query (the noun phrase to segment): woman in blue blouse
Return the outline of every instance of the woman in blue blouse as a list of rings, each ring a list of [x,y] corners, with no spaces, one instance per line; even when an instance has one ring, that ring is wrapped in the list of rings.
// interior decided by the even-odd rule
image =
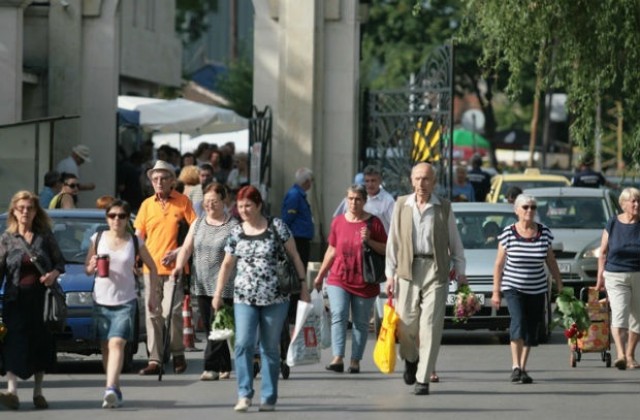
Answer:
[[[281,219],[275,218],[270,221],[262,213],[263,202],[259,191],[254,186],[246,186],[239,190],[237,197],[237,207],[243,222],[231,230],[225,249],[225,256],[220,270],[212,304],[215,310],[219,310],[223,304],[223,290],[234,268],[237,268],[234,283],[235,353],[238,394],[238,401],[233,410],[241,412],[248,411],[254,394],[253,383],[253,361],[256,339],[256,333],[259,328],[259,335],[261,359],[261,396],[260,411],[274,411],[278,396],[277,387],[280,364],[280,336],[289,305],[289,295],[280,292],[278,278],[276,273],[278,241],[282,241],[287,252],[293,260],[302,286],[300,298],[309,303],[310,298],[304,278],[305,272],[290,231]]]
[[[608,222],[602,235],[600,254],[598,260],[598,275],[596,287],[601,290],[606,287],[611,309],[611,330],[617,353],[617,358],[613,364],[619,369],[635,369],[640,368],[634,357],[635,351],[640,335],[640,190],[633,188],[625,188],[620,195],[619,202],[623,210],[622,214],[612,217]]]

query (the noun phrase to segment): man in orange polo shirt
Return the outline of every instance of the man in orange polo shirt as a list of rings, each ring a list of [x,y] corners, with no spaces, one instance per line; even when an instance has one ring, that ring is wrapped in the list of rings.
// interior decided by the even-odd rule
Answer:
[[[165,161],[157,161],[154,167],[148,171],[147,175],[153,186],[155,194],[143,201],[135,220],[136,235],[145,240],[145,244],[156,264],[162,287],[151,287],[149,272],[146,266],[144,271],[145,293],[145,300],[148,304],[150,293],[155,293],[157,297],[156,301],[163,304],[146,314],[147,348],[149,352],[149,366],[139,371],[140,375],[155,375],[160,373],[160,362],[163,358],[163,334],[165,318],[169,315],[173,317],[171,321],[170,350],[173,356],[174,373],[183,373],[187,366],[184,354],[182,317],[181,310],[184,292],[181,279],[176,279],[175,285],[169,277],[175,265],[175,261],[179,250],[178,239],[179,225],[184,222],[189,225],[197,218],[189,198],[173,189],[176,179],[173,167]],[[174,287],[176,293],[173,308],[169,308]]]

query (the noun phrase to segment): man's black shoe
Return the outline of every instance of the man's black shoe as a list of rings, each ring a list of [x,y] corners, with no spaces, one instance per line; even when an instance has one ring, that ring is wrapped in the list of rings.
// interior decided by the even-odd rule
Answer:
[[[405,370],[403,376],[404,382],[408,385],[412,385],[416,383],[416,375],[418,363],[418,361],[412,362],[405,360]]]
[[[414,392],[415,395],[428,395],[429,393],[429,384],[427,383],[421,383],[417,382],[415,385]]]

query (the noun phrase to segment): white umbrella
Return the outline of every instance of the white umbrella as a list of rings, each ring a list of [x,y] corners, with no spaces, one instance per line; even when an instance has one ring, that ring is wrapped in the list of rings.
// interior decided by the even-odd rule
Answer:
[[[231,110],[199,103],[183,99],[176,99],[167,101],[139,105],[136,109],[140,112],[140,125],[147,130],[168,133],[181,133],[194,134],[217,133],[242,130],[248,128],[248,121]]]
[[[118,98],[117,104],[118,108],[129,110],[137,110],[138,106],[154,103],[159,103],[166,102],[166,100],[155,98],[132,96],[120,95]]]

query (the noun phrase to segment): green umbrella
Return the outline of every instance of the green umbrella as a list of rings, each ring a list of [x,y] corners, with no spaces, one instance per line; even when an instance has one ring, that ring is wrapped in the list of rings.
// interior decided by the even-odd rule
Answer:
[[[463,129],[455,129],[453,133],[453,142],[454,146],[463,147],[468,147],[487,150],[490,149],[490,142],[479,134]]]

